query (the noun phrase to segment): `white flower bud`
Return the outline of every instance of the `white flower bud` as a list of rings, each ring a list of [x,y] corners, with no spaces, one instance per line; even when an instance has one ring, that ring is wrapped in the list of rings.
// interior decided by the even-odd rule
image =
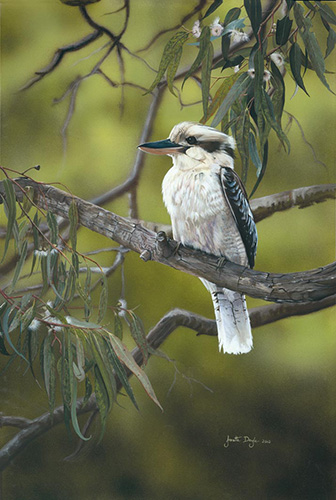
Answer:
[[[201,35],[200,21],[198,19],[194,24],[192,29],[192,33],[195,38],[199,38]]]
[[[219,21],[220,18],[218,16],[210,26],[212,36],[218,37],[222,35],[224,29],[222,25],[219,22]]]

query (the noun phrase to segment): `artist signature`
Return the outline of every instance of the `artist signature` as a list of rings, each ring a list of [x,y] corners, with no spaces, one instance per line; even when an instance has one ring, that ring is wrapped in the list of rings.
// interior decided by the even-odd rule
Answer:
[[[231,444],[236,443],[241,443],[245,444],[250,448],[254,448],[256,444],[271,444],[271,440],[265,439],[264,438],[260,439],[259,440],[255,437],[252,438],[246,435],[244,437],[243,435],[239,436],[230,437],[228,434],[226,440],[224,444],[224,448],[228,448]]]

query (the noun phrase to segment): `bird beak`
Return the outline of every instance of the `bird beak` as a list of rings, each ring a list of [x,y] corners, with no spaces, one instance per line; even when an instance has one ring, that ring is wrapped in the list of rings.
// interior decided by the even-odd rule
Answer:
[[[138,148],[145,152],[146,152],[158,155],[165,155],[163,154],[171,155],[171,154],[184,152],[185,147],[179,144],[173,142],[168,139],[154,142],[145,143],[138,146]]]

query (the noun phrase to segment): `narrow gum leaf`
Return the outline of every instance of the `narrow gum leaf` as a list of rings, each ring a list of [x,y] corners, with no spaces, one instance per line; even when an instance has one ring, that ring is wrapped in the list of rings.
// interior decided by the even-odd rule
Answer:
[[[186,74],[182,84],[182,89],[187,79],[198,69],[201,64],[207,53],[207,50],[210,43],[210,30],[209,26],[205,26],[202,30],[201,35],[199,39],[199,51],[194,61]]]
[[[68,214],[70,225],[69,235],[71,243],[72,249],[76,252],[77,238],[78,214],[77,207],[75,200],[73,200],[70,205],[69,209]]]
[[[10,179],[6,179],[2,182],[5,190],[5,194],[4,205],[6,215],[8,220],[7,227],[4,249],[3,257],[1,262],[3,262],[8,249],[9,243],[13,233],[14,226],[16,219],[16,200],[14,188],[12,183]]]
[[[167,69],[169,64],[174,56],[174,52],[176,44],[178,44],[182,41],[186,41],[189,36],[189,34],[184,31],[180,31],[173,35],[173,36],[167,43],[164,49],[162,57],[160,63],[157,75],[149,88],[145,94],[150,92],[159,84],[162,79],[164,74]]]
[[[159,408],[163,411],[163,409],[158,400],[156,396],[149,380],[147,376],[144,371],[140,368],[134,360],[130,352],[126,348],[124,344],[116,337],[112,335],[109,335],[109,340],[117,356],[138,379],[142,385],[149,396]]]
[[[294,13],[296,22],[299,29],[299,32],[308,53],[310,61],[317,75],[322,82],[330,92],[334,93],[330,88],[325,76],[325,65],[323,56],[315,35],[311,30],[312,26],[312,22],[310,18],[306,18],[303,13],[304,11],[303,7],[296,2],[295,1],[294,9]]]
[[[168,88],[173,95],[176,96],[173,86],[174,82],[174,78],[180,62],[183,50],[184,49],[181,45],[175,53],[174,56],[170,62],[167,69],[167,82]]]
[[[244,6],[249,18],[250,19],[252,28],[255,36],[257,37],[258,32],[262,18],[262,13],[261,4],[260,0],[244,0]]]
[[[206,118],[204,115],[201,120],[201,123],[204,123],[210,119],[217,110],[220,105],[230,89],[237,79],[239,78],[240,74],[235,72],[234,74],[224,79],[219,87],[216,92],[208,108]]]
[[[292,46],[290,50],[289,58],[290,60],[290,67],[295,81],[300,88],[309,96],[301,76],[301,51],[299,45],[295,42]]]
[[[276,31],[276,44],[279,45],[283,45],[287,42],[290,32],[293,21],[288,18],[288,16],[285,16],[284,18],[277,20]]]
[[[210,90],[211,76],[211,69],[213,58],[214,51],[213,49],[213,45],[210,43],[208,46],[207,52],[202,64],[202,96],[203,112],[206,117],[208,107]]]
[[[203,18],[204,19],[213,13],[223,2],[223,0],[213,0],[213,1],[212,5],[208,8]]]
[[[227,112],[235,101],[237,99],[245,92],[248,86],[251,82],[251,78],[249,76],[247,72],[243,72],[237,79],[229,90],[224,99],[220,105],[218,110],[211,124],[212,127],[216,127],[221,121]]]

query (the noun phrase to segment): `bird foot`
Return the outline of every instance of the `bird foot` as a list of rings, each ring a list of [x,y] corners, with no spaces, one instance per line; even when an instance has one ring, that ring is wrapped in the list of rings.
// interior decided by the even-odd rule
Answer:
[[[180,246],[180,243],[174,241],[169,239],[164,231],[161,231],[157,233],[156,240],[157,252],[165,258],[168,258],[176,254]]]
[[[216,270],[218,270],[222,268],[226,262],[228,260],[224,257],[219,257],[221,258],[218,258],[216,266]]]

